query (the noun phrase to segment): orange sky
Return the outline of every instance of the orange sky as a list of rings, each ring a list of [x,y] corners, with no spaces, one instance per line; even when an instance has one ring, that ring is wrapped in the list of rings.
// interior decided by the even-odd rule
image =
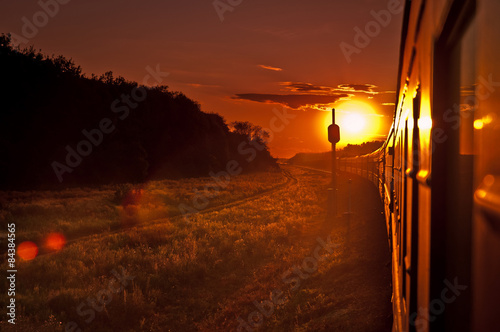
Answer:
[[[338,117],[354,110],[341,109],[346,100],[360,100],[370,103],[372,115],[365,115],[364,119],[368,124],[359,136],[367,140],[384,137],[390,126],[394,105],[402,9],[398,0],[356,0],[344,1],[322,0],[309,1],[291,0],[223,0],[209,1],[189,0],[109,1],[43,0],[47,5],[44,10],[37,1],[10,4],[0,13],[0,32],[11,32],[17,37],[21,46],[33,45],[47,54],[61,54],[74,60],[88,74],[94,73],[99,75],[109,70],[127,79],[142,82],[149,66],[170,74],[162,82],[173,90],[179,90],[200,103],[204,112],[218,112],[229,122],[237,120],[250,121],[268,129],[274,117],[286,107],[288,114],[295,114],[280,131],[275,131],[269,144],[274,157],[291,157],[297,152],[317,152],[329,149],[329,144],[326,140],[326,118],[332,117],[323,111],[332,107],[338,108]],[[370,122],[379,122],[379,129],[374,132]]]

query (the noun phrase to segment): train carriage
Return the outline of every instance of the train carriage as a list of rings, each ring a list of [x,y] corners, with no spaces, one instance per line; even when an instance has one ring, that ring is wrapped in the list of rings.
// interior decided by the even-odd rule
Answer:
[[[500,296],[500,187],[500,22],[500,0],[415,0],[406,1],[401,45],[396,107],[393,125],[383,147],[369,155],[338,162],[347,171],[352,171],[367,177],[378,185],[385,208],[388,236],[393,258],[393,281],[394,331],[498,331],[496,319],[500,316],[500,307],[497,303]]]

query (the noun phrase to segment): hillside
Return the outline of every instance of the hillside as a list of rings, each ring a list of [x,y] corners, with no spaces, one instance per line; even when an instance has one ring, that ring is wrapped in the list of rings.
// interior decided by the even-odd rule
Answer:
[[[186,97],[183,93],[170,91],[166,86],[147,87],[115,76],[110,72],[97,76],[86,77],[79,66],[62,56],[47,56],[33,49],[18,50],[12,46],[8,35],[1,35],[0,40],[0,152],[0,189],[21,189],[127,182],[139,182],[152,179],[206,176],[226,170],[228,163],[234,160],[246,172],[277,166],[262,138],[231,131],[221,115],[203,113],[198,103]],[[252,140],[261,145],[262,150],[249,146]]]
[[[328,152],[316,153],[298,153],[287,161],[289,164],[316,167],[324,169],[331,169],[331,153],[329,150]],[[367,142],[358,145],[348,144],[344,148],[337,150],[336,154],[337,158],[347,158],[359,156],[371,153],[379,148],[383,145],[384,141],[373,141]]]

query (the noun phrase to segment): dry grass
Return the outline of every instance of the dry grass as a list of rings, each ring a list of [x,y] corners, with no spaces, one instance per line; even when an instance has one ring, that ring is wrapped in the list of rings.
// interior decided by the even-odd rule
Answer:
[[[180,214],[179,204],[192,205],[198,191],[204,195],[204,187],[214,183],[213,178],[194,178],[177,181],[172,180],[154,181],[144,185],[133,186],[128,184],[109,186],[105,186],[98,188],[75,188],[57,191],[0,192],[0,220],[4,223],[16,222],[16,237],[18,242],[28,240],[42,243],[43,239],[51,232],[59,232],[65,235],[68,239],[72,239],[105,231],[115,230],[127,226],[150,222],[156,219],[170,217]],[[233,177],[227,187],[221,188],[218,194],[209,199],[209,207],[217,206],[259,193],[274,187],[287,180],[279,173],[259,173]]]
[[[92,236],[74,242],[59,253],[41,256],[32,261],[18,262],[18,329],[25,331],[64,331],[66,324],[74,320],[83,331],[236,331],[238,315],[246,318],[255,308],[253,302],[267,299],[272,289],[279,288],[286,293],[288,300],[270,317],[265,319],[263,330],[298,329],[303,320],[322,319],[324,308],[331,306],[331,300],[309,286],[291,292],[283,283],[282,274],[312,254],[318,233],[325,239],[331,232],[331,225],[325,225],[325,191],[328,181],[324,176],[293,169],[299,181],[280,191],[240,205],[192,216],[189,224],[179,217],[175,208],[180,202],[191,202],[195,188],[201,189],[210,179],[154,182],[141,189],[139,201],[129,198],[128,204],[118,206],[113,202],[120,193],[119,188],[73,189],[58,193],[39,192],[2,194],[2,218],[4,222],[15,221],[20,239],[40,239],[55,230],[74,237],[117,228],[128,215],[144,226],[104,237]],[[282,173],[264,173],[236,177],[210,204],[216,206],[264,191],[283,182]],[[113,297],[101,312],[96,311],[95,319],[89,322],[76,312],[79,304],[97,296],[114,278],[112,271],[124,269],[135,279]],[[339,249],[321,264],[311,279],[324,278],[324,274],[337,260],[343,249]],[[344,243],[344,231],[340,229],[332,239],[338,243]],[[10,324],[1,322],[2,330],[9,330]],[[7,300],[5,292],[0,295],[1,304]],[[162,222],[149,225],[150,221],[159,218]]]

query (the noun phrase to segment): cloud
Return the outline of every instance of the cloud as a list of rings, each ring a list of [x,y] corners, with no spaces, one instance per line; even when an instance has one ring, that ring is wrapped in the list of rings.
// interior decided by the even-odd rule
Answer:
[[[343,91],[358,92],[377,93],[373,90],[378,87],[377,86],[372,84],[342,84],[338,85],[338,88]]]
[[[283,94],[245,93],[234,95],[232,99],[244,100],[263,103],[271,103],[280,104],[293,109],[300,109],[313,108],[319,110],[325,110],[333,104],[339,101],[354,98],[359,94],[364,98],[377,100],[379,104],[393,102],[393,92],[389,91],[377,91],[377,86],[373,84],[346,83],[335,86],[327,86],[304,82],[299,82],[287,81],[278,83],[282,86]],[[383,105],[388,107],[388,104]]]
[[[331,92],[332,88],[330,87],[314,85],[310,83],[296,82],[281,82],[280,85],[285,86],[286,86],[288,90],[295,92]]]
[[[371,84],[351,84],[353,83],[341,84],[335,87],[327,86],[315,85],[310,83],[298,82],[281,82],[280,85],[285,86],[289,91],[296,92],[309,92],[326,93],[357,93],[370,94],[374,95],[380,93],[375,91],[378,86]]]
[[[350,96],[344,93],[340,94],[321,95],[315,94],[288,94],[284,95],[276,94],[265,94],[249,93],[247,94],[236,94],[232,99],[246,100],[263,103],[270,103],[281,104],[290,108],[297,109],[310,106],[331,104],[336,102],[342,98],[346,98]]]
[[[284,69],[277,67],[262,65],[256,65],[259,67],[267,70],[276,71],[281,71]]]

